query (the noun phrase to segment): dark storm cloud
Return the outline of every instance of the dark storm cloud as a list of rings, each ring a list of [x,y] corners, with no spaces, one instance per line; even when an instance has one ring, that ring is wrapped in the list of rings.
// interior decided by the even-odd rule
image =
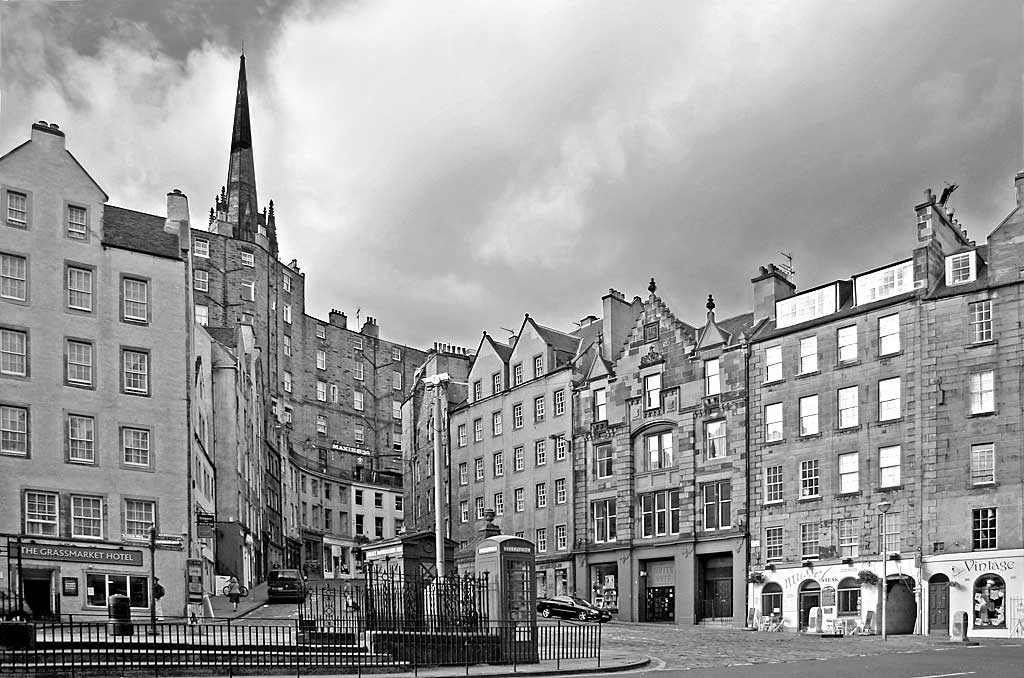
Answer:
[[[524,312],[561,328],[600,308],[600,296],[610,287],[640,295],[653,275],[678,314],[698,323],[709,291],[726,315],[749,308],[749,279],[759,265],[793,253],[801,287],[845,276],[906,255],[914,242],[913,207],[926,186],[962,185],[952,202],[974,238],[982,239],[1011,207],[1013,175],[1020,162],[1020,8],[1011,1],[968,6],[957,3],[582,3],[175,3],[148,14],[134,3],[78,3],[34,38],[5,30],[4,142],[8,146],[25,137],[29,120],[50,116],[70,128],[70,145],[118,203],[160,213],[165,190],[177,185],[191,195],[193,219],[201,221],[224,177],[239,40],[246,39],[260,200],[275,198],[284,259],[298,258],[306,273],[311,312],[322,316],[331,307],[377,316],[386,336],[421,345],[449,339],[475,347],[481,329],[518,326]]]

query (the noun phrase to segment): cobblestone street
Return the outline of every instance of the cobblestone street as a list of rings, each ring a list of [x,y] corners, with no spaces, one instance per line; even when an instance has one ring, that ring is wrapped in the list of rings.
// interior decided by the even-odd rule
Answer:
[[[666,625],[610,623],[604,627],[603,649],[620,652],[629,651],[663,661],[669,669],[708,667],[864,656],[918,651],[953,646],[941,638],[914,636],[891,636],[884,643],[880,636],[856,636],[832,639],[794,633],[764,633],[741,630],[694,626],[683,627]]]

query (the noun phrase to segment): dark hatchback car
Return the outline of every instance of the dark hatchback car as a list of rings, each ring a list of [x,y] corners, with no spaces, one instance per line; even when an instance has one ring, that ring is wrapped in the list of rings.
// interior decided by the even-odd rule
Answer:
[[[299,570],[293,569],[276,569],[270,571],[268,575],[268,602],[272,603],[285,600],[299,602],[304,602],[306,595],[305,583]]]
[[[537,610],[544,618],[559,617],[584,621],[592,621],[605,622],[610,621],[611,615],[609,611],[595,606],[583,599],[573,596],[554,596],[556,597],[538,599]]]

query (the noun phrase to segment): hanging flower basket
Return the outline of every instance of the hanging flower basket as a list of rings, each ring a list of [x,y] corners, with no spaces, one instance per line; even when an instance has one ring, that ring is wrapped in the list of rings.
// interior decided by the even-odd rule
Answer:
[[[858,574],[858,579],[863,583],[874,585],[878,583],[879,577],[873,571],[869,570],[861,570]]]
[[[762,584],[765,580],[765,576],[762,572],[758,571],[751,571],[748,575],[748,582],[752,584]]]

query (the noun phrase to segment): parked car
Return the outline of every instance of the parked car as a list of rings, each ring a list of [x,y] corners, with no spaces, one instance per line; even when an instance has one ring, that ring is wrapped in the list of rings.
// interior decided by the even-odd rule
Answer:
[[[299,570],[295,569],[275,569],[269,571],[267,580],[268,586],[268,602],[272,603],[284,600],[288,600],[303,603],[306,596],[306,588],[304,579]]]
[[[585,600],[574,596],[555,596],[551,598],[538,599],[537,610],[544,618],[559,617],[584,621],[597,621],[603,623],[611,620],[611,615],[608,610],[599,608]]]

